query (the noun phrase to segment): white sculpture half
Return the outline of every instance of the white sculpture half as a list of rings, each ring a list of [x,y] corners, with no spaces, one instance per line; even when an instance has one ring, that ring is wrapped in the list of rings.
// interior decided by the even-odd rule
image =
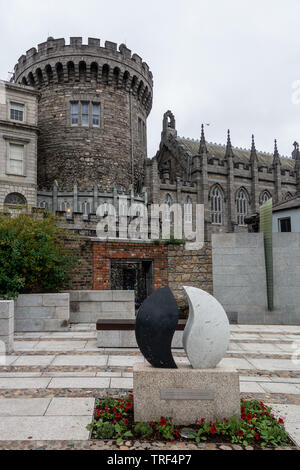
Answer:
[[[215,368],[224,356],[229,345],[230,333],[230,328],[228,318],[225,311],[222,306],[213,296],[199,288],[184,286],[189,302],[189,317],[183,335],[183,346],[190,362],[193,368],[198,369],[202,369]]]

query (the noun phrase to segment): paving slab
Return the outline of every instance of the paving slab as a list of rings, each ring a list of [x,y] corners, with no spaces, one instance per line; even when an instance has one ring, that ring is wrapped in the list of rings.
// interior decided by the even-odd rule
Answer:
[[[272,404],[272,410],[275,416],[279,418],[280,417],[285,420],[285,427],[287,431],[298,446],[300,447],[300,405]]]
[[[225,368],[234,369],[246,370],[250,370],[255,368],[247,359],[243,358],[223,358],[220,364],[222,364]]]
[[[133,389],[133,378],[113,378],[115,377],[111,378],[110,388],[115,389],[113,388],[128,389]]]
[[[300,361],[294,361],[291,359],[261,359],[249,358],[248,361],[253,365],[255,369],[273,371],[279,370],[296,371],[300,371]]]
[[[14,363],[14,361],[20,356],[6,355],[1,355],[0,353],[0,367],[3,366],[9,366]]]
[[[265,343],[240,343],[241,348],[243,351],[256,352],[271,352],[279,354],[283,351],[275,344]]]
[[[44,416],[34,417],[30,416],[23,420],[18,417],[3,417],[0,421],[0,440],[10,440],[14,441],[19,440],[86,440],[89,438],[89,431],[85,428],[91,421],[91,416]]]
[[[108,356],[104,355],[85,355],[82,354],[78,355],[57,355],[52,364],[54,366],[105,366],[108,360]]]
[[[296,384],[286,383],[278,383],[273,382],[269,383],[261,383],[261,387],[263,388],[266,393],[270,393],[289,394],[299,394],[300,396],[300,386],[294,385]]]
[[[15,341],[14,344],[14,350],[17,351],[34,351],[39,342],[40,341]]]
[[[18,417],[27,416],[43,416],[47,409],[52,398],[2,398],[0,401],[0,417],[9,416],[20,416]]]
[[[110,355],[108,359],[108,365],[111,366],[131,366],[136,363],[140,362],[144,362],[144,358],[140,355],[141,356],[130,356],[122,355],[124,356],[114,355]]]
[[[86,345],[87,341],[58,341],[54,340],[52,341],[39,341],[35,348],[36,351],[69,351],[73,350],[84,349],[85,345]]]
[[[4,378],[9,377],[13,378],[14,377],[40,377],[42,376],[42,372],[0,372],[0,378]]]
[[[95,402],[95,398],[80,398],[58,397],[53,397],[46,411],[46,416],[87,416],[91,417],[93,413]]]
[[[44,377],[79,377],[96,377],[96,372],[76,371],[66,371],[60,370],[62,371],[51,371],[43,372],[42,375]]]
[[[49,389],[55,388],[56,389],[62,388],[63,389],[69,388],[72,389],[78,388],[79,389],[102,389],[109,388],[110,384],[110,378],[95,377],[84,377],[80,378],[72,377],[67,378],[67,377],[56,377],[52,378],[48,386]]]
[[[48,386],[50,379],[45,377],[23,378],[18,378],[14,377],[14,378],[9,377],[7,378],[0,378],[0,389],[44,389]]]
[[[243,393],[265,393],[265,392],[261,385],[256,382],[240,382],[240,392]]]
[[[14,362],[14,366],[45,366],[50,365],[50,364],[53,360],[56,357],[53,355],[22,355]]]

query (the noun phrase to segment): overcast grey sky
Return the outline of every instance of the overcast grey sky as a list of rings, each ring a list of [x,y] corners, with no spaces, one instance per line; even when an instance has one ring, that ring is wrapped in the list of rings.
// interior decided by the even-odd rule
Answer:
[[[225,144],[227,131],[230,127],[233,145],[248,148],[251,141],[251,134],[255,133],[256,149],[273,152],[273,139],[278,138],[278,146],[281,154],[290,155],[293,141],[300,140],[300,104],[292,104],[293,82],[300,79],[300,0],[151,0],[115,0],[110,2],[101,0],[54,0],[50,1],[24,0],[0,0],[0,79],[7,80],[19,56],[32,47],[46,40],[48,36],[69,38],[70,36],[99,37],[102,41],[109,40],[119,43],[125,42],[130,49],[138,54],[149,64],[154,76],[154,98],[152,111],[148,119],[148,156],[154,156],[158,148],[160,138],[162,115],[169,108],[175,115],[178,135],[199,138],[201,122],[210,123],[206,130],[206,140]]]

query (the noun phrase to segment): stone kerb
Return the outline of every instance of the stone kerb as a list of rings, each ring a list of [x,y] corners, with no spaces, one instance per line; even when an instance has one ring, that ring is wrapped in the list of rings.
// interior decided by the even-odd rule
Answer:
[[[56,331],[63,330],[68,326],[70,314],[70,310],[69,306],[70,302],[68,293],[58,293],[44,294],[23,294],[19,295],[15,302],[15,330],[20,332],[25,331]]]
[[[98,290],[88,290],[84,291],[70,291],[70,323],[80,323],[95,322],[99,319],[135,319],[135,298],[134,291],[110,290],[96,291]]]
[[[0,362],[2,356],[5,356],[5,353],[9,353],[13,352],[14,346],[14,300],[0,300]]]

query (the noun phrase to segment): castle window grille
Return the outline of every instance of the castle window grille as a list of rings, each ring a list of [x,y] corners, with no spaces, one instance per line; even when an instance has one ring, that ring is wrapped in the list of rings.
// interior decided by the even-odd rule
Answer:
[[[245,226],[245,216],[247,215],[248,211],[248,203],[246,195],[244,190],[242,188],[238,193],[236,201],[237,219],[237,221],[238,225]]]
[[[14,144],[10,144],[9,147],[9,154],[8,171],[9,173],[17,175],[23,175],[24,173],[24,145]]]
[[[22,122],[24,119],[24,104],[12,103],[10,105],[10,118],[11,120],[20,121]]]
[[[79,113],[78,111],[79,107],[78,102],[75,102],[71,103],[71,124],[74,125],[78,125],[79,121]]]
[[[100,126],[100,104],[93,103],[92,106],[92,122],[93,126],[98,127]]]
[[[89,126],[89,103],[87,102],[82,102],[81,105],[81,124],[84,126]]]
[[[184,218],[185,222],[190,223],[192,223],[192,209],[193,211],[192,201],[190,197],[188,196],[186,199],[184,209]]]
[[[218,187],[214,187],[211,193],[211,220],[212,224],[218,224],[218,225],[222,224],[223,220],[223,204],[222,195],[220,190]]]

